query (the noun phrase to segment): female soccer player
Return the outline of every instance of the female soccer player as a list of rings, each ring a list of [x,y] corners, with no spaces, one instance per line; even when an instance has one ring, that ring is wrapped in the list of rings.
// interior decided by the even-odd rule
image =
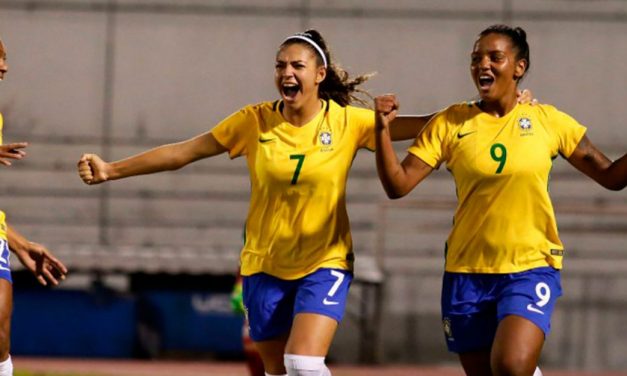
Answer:
[[[0,210],[0,376],[13,376],[13,367],[9,352],[10,348],[10,333],[12,306],[13,300],[11,275],[9,257],[9,251],[14,252],[26,269],[32,272],[41,284],[45,286],[49,282],[56,286],[67,274],[67,268],[49,252],[44,246],[29,241],[6,223],[5,213]],[[20,160],[24,157],[25,153],[22,149],[27,146],[25,142],[2,145],[2,137],[3,119],[0,113],[0,165],[11,166],[10,159]],[[3,80],[8,68],[6,61],[6,49],[1,39],[0,42],[0,81]]]
[[[391,145],[389,124],[395,117],[398,104],[393,94],[375,98],[376,124],[376,157],[379,176],[389,197],[398,198],[405,195],[444,162],[456,181],[458,200],[453,227],[446,243],[446,258],[442,297],[442,313],[445,337],[449,350],[459,354],[462,366],[468,375],[538,375],[537,362],[545,339],[556,299],[561,295],[560,270],[562,266],[563,246],[558,236],[554,213],[547,189],[552,160],[560,154],[579,170],[610,190],[622,190],[627,183],[627,155],[613,162],[594,147],[585,134],[586,129],[566,114],[549,105],[521,105],[516,102],[517,85],[530,66],[529,49],[524,30],[497,24],[481,31],[471,54],[470,72],[481,99],[474,103],[455,104],[435,116],[416,139],[401,164],[397,158]]]
[[[333,63],[324,39],[316,30],[311,30],[288,37],[280,46],[275,61],[275,84],[282,99],[247,106],[225,119],[210,131],[183,142],[161,146],[120,161],[107,163],[94,154],[83,154],[78,164],[79,174],[85,183],[92,184],[138,175],[178,169],[194,161],[227,152],[232,159],[241,155],[247,158],[251,184],[251,200],[246,226],[246,241],[241,254],[244,301],[250,325],[250,334],[262,357],[266,374],[274,375],[330,375],[324,360],[344,310],[348,289],[352,279],[353,259],[352,244],[345,202],[345,186],[348,172],[356,152],[361,148],[374,149],[374,113],[370,110],[351,106],[358,86],[369,77],[363,75],[350,80],[347,73]],[[431,116],[405,118],[395,121],[393,138],[398,139],[412,139]]]
[[[325,41],[317,31],[310,30],[287,37],[280,46],[275,59],[275,84],[282,99],[246,106],[226,119],[210,131],[183,142],[158,147],[123,160],[107,163],[94,154],[83,154],[78,164],[79,174],[85,183],[92,184],[138,175],[178,169],[194,161],[227,152],[232,159],[241,155],[247,158],[251,184],[251,196],[246,228],[246,240],[241,255],[244,301],[250,325],[250,335],[260,353],[267,375],[330,375],[325,358],[337,327],[343,316],[348,289],[352,279],[353,261],[352,243],[345,203],[345,186],[348,172],[358,148],[374,149],[374,113],[370,110],[351,106],[358,86],[369,77],[363,75],[351,80],[347,73],[333,63]],[[431,116],[432,115],[397,118],[392,127],[392,139],[413,139]]]

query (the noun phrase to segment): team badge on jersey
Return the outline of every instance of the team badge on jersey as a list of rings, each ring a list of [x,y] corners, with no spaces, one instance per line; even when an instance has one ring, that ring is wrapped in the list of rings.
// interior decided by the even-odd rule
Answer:
[[[531,135],[533,134],[532,123],[530,118],[526,116],[523,115],[518,121],[518,125],[521,131],[521,136],[526,136]]]
[[[320,151],[323,152],[329,152],[333,151],[333,146],[332,133],[329,131],[321,131],[319,135],[319,140],[322,146],[321,145]]]
[[[328,146],[332,144],[332,136],[330,132],[326,131],[322,132],[321,132],[319,137],[322,144],[323,145]]]

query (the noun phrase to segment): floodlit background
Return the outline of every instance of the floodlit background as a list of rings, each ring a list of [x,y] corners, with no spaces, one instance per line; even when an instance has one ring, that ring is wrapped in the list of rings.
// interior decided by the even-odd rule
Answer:
[[[206,131],[244,105],[278,98],[273,82],[274,55],[279,44],[288,35],[309,28],[319,29],[329,44],[335,60],[353,74],[378,72],[365,86],[373,94],[398,93],[403,114],[433,112],[455,102],[476,97],[469,73],[469,55],[477,33],[493,23],[506,23],[525,28],[531,48],[531,69],[523,84],[543,103],[551,103],[588,127],[589,138],[612,159],[624,155],[627,144],[627,0],[386,0],[298,0],[169,0],[1,0],[0,5],[0,34],[7,48],[10,72],[0,86],[0,111],[5,117],[5,142],[30,141],[29,158],[1,172],[0,203],[10,222],[28,237],[47,245],[73,270],[63,289],[37,289],[29,275],[16,271],[12,354],[88,358],[194,358],[209,354],[221,359],[240,359],[241,318],[230,311],[229,302],[248,204],[248,177],[244,159],[231,161],[224,156],[198,162],[180,171],[119,181],[96,187],[83,186],[74,168],[82,152],[95,152],[107,159],[117,159],[159,144],[181,140]],[[438,171],[406,199],[388,202],[376,176],[373,153],[359,152],[350,175],[348,203],[357,258],[356,275],[347,315],[331,350],[330,359],[338,363],[455,364],[456,358],[446,352],[439,315],[440,279],[443,267],[443,248],[455,205],[454,183],[446,171]],[[627,289],[627,197],[625,192],[607,192],[559,158],[552,174],[551,191],[566,252],[563,276],[564,297],[559,301],[542,361],[545,366],[569,370],[627,370]],[[398,144],[399,155],[407,145]]]

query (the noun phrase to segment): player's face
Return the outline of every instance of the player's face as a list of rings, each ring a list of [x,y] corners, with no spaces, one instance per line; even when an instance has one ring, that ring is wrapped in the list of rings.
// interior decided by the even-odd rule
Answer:
[[[277,52],[275,67],[275,83],[285,105],[295,108],[299,108],[308,104],[315,103],[314,106],[319,106],[318,100],[319,98],[318,93],[319,85],[325,77],[325,71],[324,67],[318,66],[317,57],[311,49],[299,43],[295,43],[283,47]]]
[[[6,62],[6,54],[5,47],[2,41],[0,41],[0,80],[4,79],[5,74],[8,70],[8,66]]]
[[[487,101],[496,101],[506,96],[511,95],[516,92],[518,78],[523,77],[526,61],[516,59],[516,52],[512,47],[512,40],[507,36],[496,33],[492,33],[478,39],[475,43],[471,56],[471,63],[470,68],[472,78],[482,100]]]

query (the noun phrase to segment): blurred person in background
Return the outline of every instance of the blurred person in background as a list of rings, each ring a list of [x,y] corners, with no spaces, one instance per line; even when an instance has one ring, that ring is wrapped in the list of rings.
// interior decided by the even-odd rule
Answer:
[[[240,256],[243,283],[243,302],[250,327],[250,336],[261,356],[267,375],[330,375],[325,359],[339,323],[343,317],[348,291],[352,278],[354,256],[345,199],[347,175],[358,149],[374,150],[374,111],[350,105],[356,101],[363,104],[356,96],[359,86],[370,77],[365,75],[352,78],[333,62],[325,41],[315,29],[289,36],[281,44],[276,54],[274,79],[281,99],[247,106],[222,121],[212,130],[183,142],[161,146],[116,162],[106,162],[94,154],[83,154],[78,163],[78,172],[84,183],[93,184],[139,175],[178,169],[194,161],[228,152],[231,158],[246,156],[251,183],[251,196],[245,234],[245,243]],[[413,139],[432,115],[397,117],[391,129],[393,140]]]
[[[448,349],[457,354],[467,375],[475,376],[504,375],[542,375],[537,365],[545,339],[550,329],[550,320],[557,298],[562,294],[560,278],[564,248],[559,238],[552,203],[548,193],[548,181],[553,159],[560,155],[576,168],[607,189],[622,190],[627,183],[627,154],[613,162],[595,148],[586,135],[586,128],[568,115],[549,105],[530,106],[516,103],[517,86],[531,65],[525,30],[504,25],[493,25],[480,33],[471,53],[470,73],[481,98],[476,102],[456,104],[437,114],[418,136],[401,164],[392,148],[389,126],[398,112],[398,102],[393,94],[375,98],[376,126],[376,158],[379,177],[389,198],[402,198],[444,162],[455,179],[458,202],[452,230],[446,243],[442,298],[442,315],[444,332]]]
[[[0,376],[13,376],[13,367],[10,355],[10,339],[11,317],[13,305],[12,279],[10,265],[10,251],[16,255],[25,268],[34,274],[39,283],[45,286],[49,283],[56,285],[65,278],[67,271],[66,267],[58,260],[43,246],[28,240],[7,223],[5,213],[0,210]],[[11,166],[11,160],[21,160],[26,154],[23,149],[28,145],[24,142],[14,143],[3,145],[2,135],[3,123],[2,115],[0,113],[0,165]],[[4,79],[8,70],[6,49],[0,38],[0,82]]]
[[[245,316],[242,327],[242,343],[245,357],[250,376],[265,376],[263,362],[259,353],[256,348],[254,343],[250,335],[249,323]],[[238,271],[235,283],[231,295],[231,304],[234,312],[237,314],[246,316],[246,309],[243,302],[243,280]]]

